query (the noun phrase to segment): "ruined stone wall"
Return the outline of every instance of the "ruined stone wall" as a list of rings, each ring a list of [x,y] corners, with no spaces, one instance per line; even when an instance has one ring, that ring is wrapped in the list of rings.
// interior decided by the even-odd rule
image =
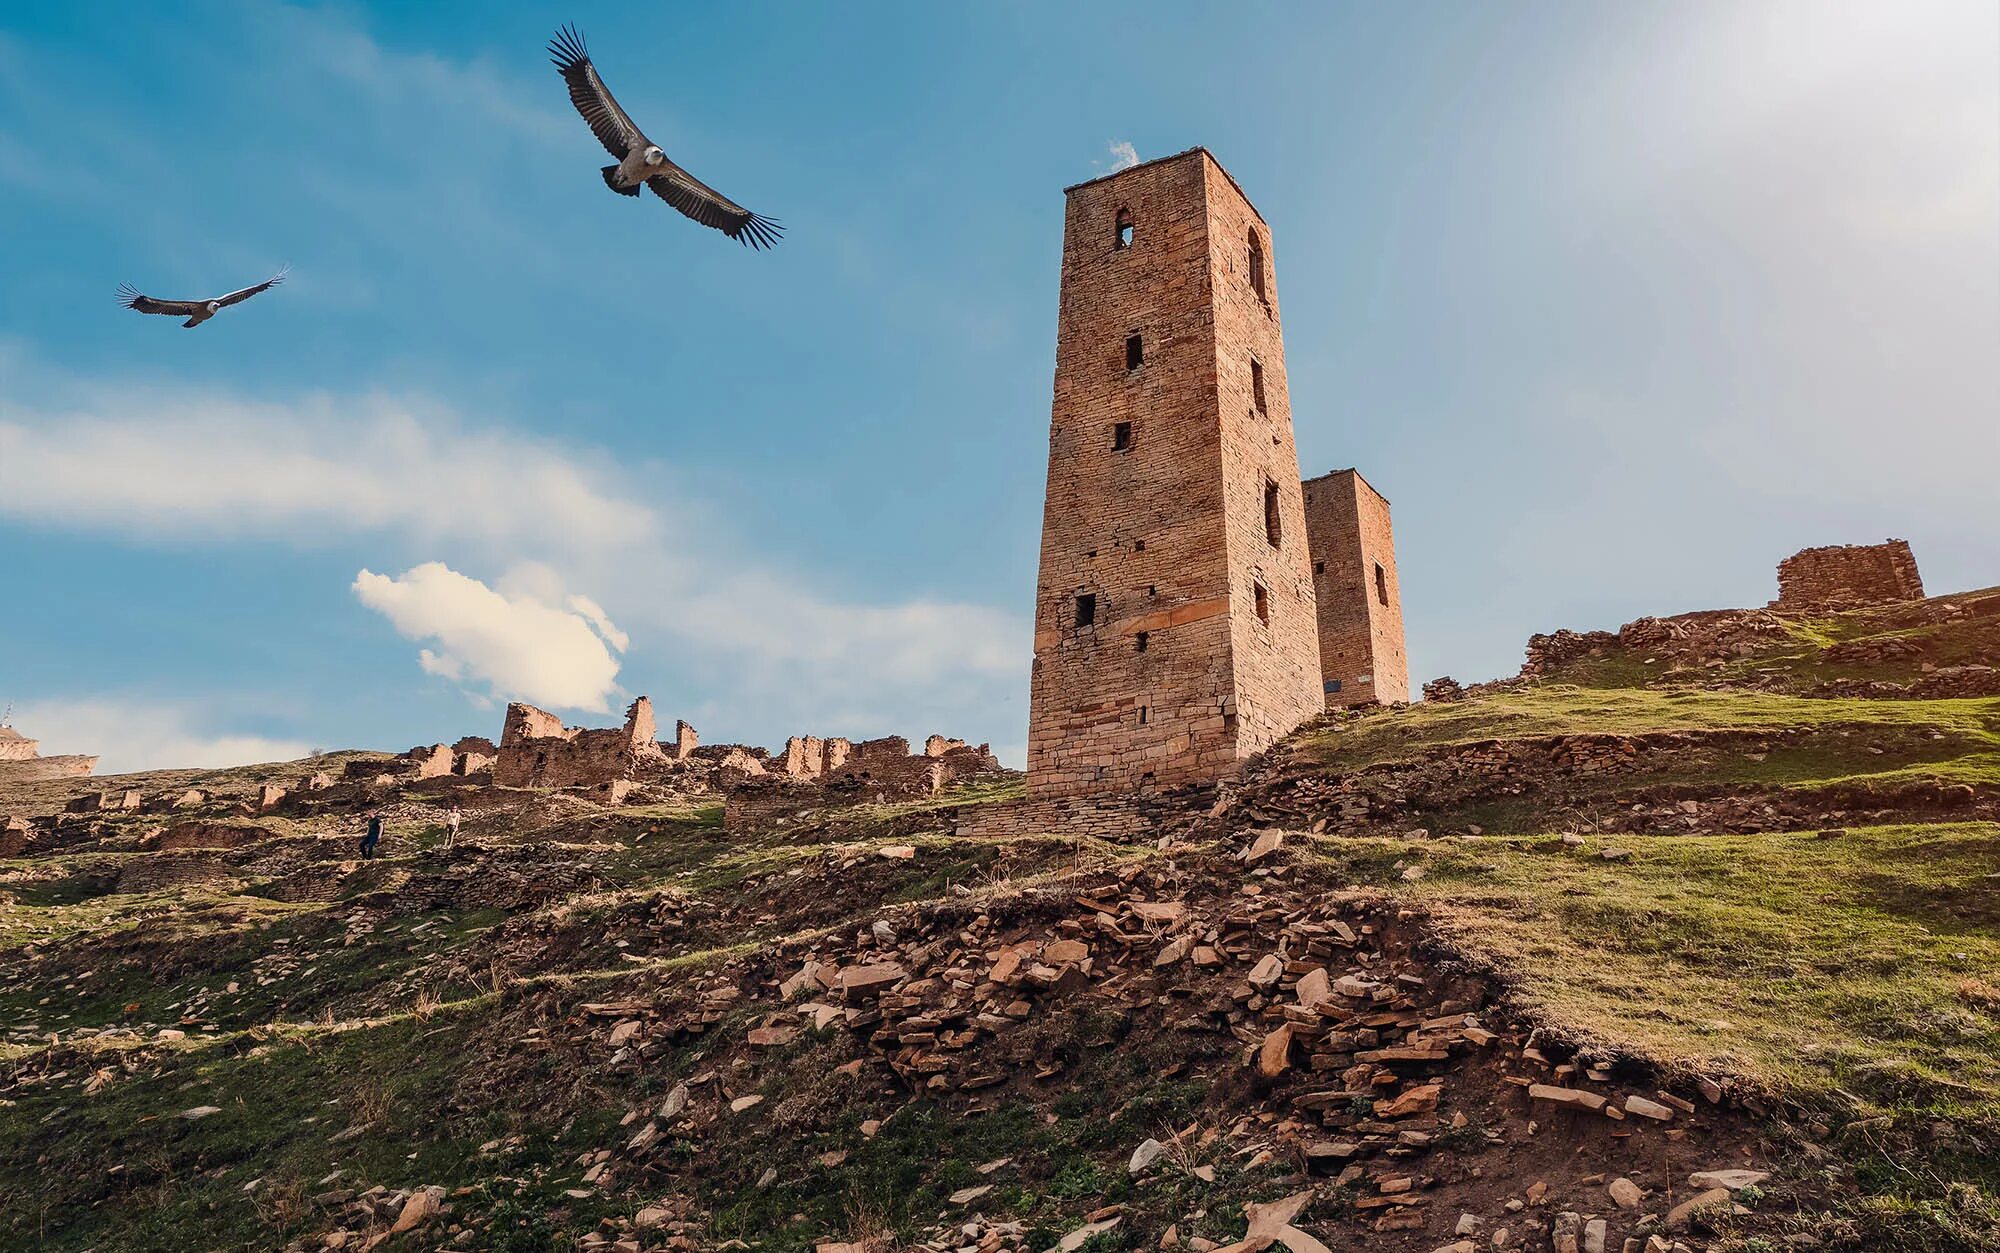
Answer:
[[[1806,549],[1784,560],[1778,565],[1779,598],[1771,603],[1773,608],[1792,610],[1849,608],[1924,599],[1924,591],[1915,558],[1907,541],[1892,538],[1879,545],[1830,546]]]
[[[0,727],[0,762],[17,762],[30,760],[38,757],[38,741],[24,737],[10,727]]]
[[[989,747],[933,736],[925,747],[941,750],[936,754],[912,754],[904,737],[886,737],[850,745],[848,740],[793,737],[783,754],[772,759],[780,768],[768,774],[758,771],[723,776],[725,829],[734,832],[769,828],[783,817],[820,807],[932,798],[957,781],[1001,769]],[[805,772],[836,758],[837,764],[814,773]]]
[[[699,744],[698,736],[694,728],[684,720],[677,720],[675,742],[668,750],[670,756],[679,761],[685,761],[691,758]]]
[[[1155,814],[1136,797],[1107,797],[1009,801],[965,807],[956,820],[954,835],[963,838],[1011,839],[1037,835],[1056,835],[1094,838],[1122,842],[1154,835]]]
[[[1388,501],[1354,469],[1346,469],[1304,483],[1306,523],[1313,567],[1324,700],[1328,708],[1408,701],[1410,692],[1400,593]]]
[[[567,729],[551,714],[521,703],[510,704],[493,769],[495,784],[514,787],[559,787],[595,785],[632,777],[635,773],[667,765],[667,757],[654,738],[656,728],[649,699],[640,696],[628,709],[624,726],[616,729]]]
[[[779,776],[768,776],[745,781],[729,790],[724,799],[724,830],[734,833],[767,829],[792,816],[827,803],[825,789],[812,783],[792,781]]]
[[[1320,709],[1316,630],[1267,228],[1212,156],[1197,150],[1068,189],[1048,476],[1036,606],[1028,755],[1030,795],[1042,799],[1169,785],[1227,773]]]
[[[65,755],[59,756],[0,761],[0,779],[9,784],[18,784],[52,779],[86,777],[94,771],[98,758],[94,756]]]

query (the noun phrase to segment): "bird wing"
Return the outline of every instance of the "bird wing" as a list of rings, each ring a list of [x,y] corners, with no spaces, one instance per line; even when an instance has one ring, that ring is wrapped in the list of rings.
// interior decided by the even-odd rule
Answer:
[[[192,316],[202,303],[195,301],[182,301],[160,300],[144,295],[127,285],[121,284],[118,293],[119,303],[129,309],[146,314],[170,315],[183,317]]]
[[[650,142],[617,102],[599,75],[587,52],[582,36],[570,26],[560,28],[548,47],[553,62],[567,84],[571,102],[609,153],[622,160],[635,148],[647,146]]]
[[[216,299],[219,306],[226,307],[239,303],[274,286],[283,282],[288,272],[288,266],[269,279],[259,284],[235,291]]]
[[[782,235],[783,227],[776,221],[748,211],[702,183],[669,159],[664,173],[648,178],[647,184],[659,197],[687,217],[701,224],[717,229],[746,246],[762,249],[774,246]]]

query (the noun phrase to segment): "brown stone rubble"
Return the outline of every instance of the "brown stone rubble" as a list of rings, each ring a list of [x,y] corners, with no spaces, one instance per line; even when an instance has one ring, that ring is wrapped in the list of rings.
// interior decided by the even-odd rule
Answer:
[[[1740,833],[1813,830],[1843,822],[2000,817],[2000,788],[1938,780],[1866,781],[1805,789],[1645,782],[1646,776],[1671,769],[1686,776],[1702,765],[1763,760],[1775,751],[1836,745],[1854,736],[1879,735],[1877,729],[1831,726],[1753,731],[1670,731],[1635,734],[1595,733],[1492,739],[1429,747],[1402,758],[1339,772],[1313,759],[1274,754],[1257,762],[1230,800],[1229,816],[1341,835],[1427,834],[1438,819],[1505,798],[1534,796],[1542,821],[1567,818],[1589,828],[1617,832],[1729,831]]]
[[[1306,1241],[1304,1212],[1321,1187],[1338,1187],[1352,1198],[1348,1219],[1330,1215],[1309,1225],[1366,1231],[1380,1248],[1432,1250],[1438,1230],[1478,1234],[1478,1249],[1559,1249],[1572,1227],[1585,1247],[1675,1248],[1674,1234],[1691,1220],[1677,1205],[1701,1194],[1670,1163],[1722,1154],[1733,1130],[1726,1087],[1708,1081],[1681,1094],[1611,1060],[1581,1054],[1509,1018],[1482,979],[1424,958],[1415,918],[1371,892],[1301,893],[1267,880],[1269,852],[1239,892],[1214,869],[1135,868],[1010,900],[885,911],[864,930],[795,940],[644,996],[580,1005],[577,1012],[613,1067],[645,1071],[655,1053],[739,1022],[741,1035],[708,1048],[712,1062],[653,1107],[632,1111],[598,1175],[672,1173],[675,1153],[766,1115],[756,1073],[761,1056],[828,1033],[852,1039],[858,1053],[838,1070],[971,1113],[1023,1099],[1067,1070],[1066,1053],[1048,1051],[1051,1021],[1100,1023],[1101,1046],[1135,1047],[1150,1032],[1185,1040],[1162,1079],[1193,1067],[1213,1074],[1217,1124],[1134,1146],[1131,1172],[1181,1168],[1228,1153],[1255,1165],[1277,1159],[1295,1162],[1307,1185],[1272,1231],[1289,1226]],[[940,1229],[926,1250],[1020,1250],[1021,1228],[974,1217]],[[1503,1153],[1540,1181],[1517,1196],[1483,1183],[1480,1153]],[[1099,1231],[1127,1210],[1114,1205],[1085,1220]],[[1196,1236],[1185,1248],[1217,1249]]]

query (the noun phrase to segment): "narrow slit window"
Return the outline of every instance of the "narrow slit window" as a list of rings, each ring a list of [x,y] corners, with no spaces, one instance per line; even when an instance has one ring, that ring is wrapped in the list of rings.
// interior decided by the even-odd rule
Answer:
[[[1114,249],[1125,249],[1132,245],[1134,229],[1132,215],[1129,209],[1121,208],[1117,212],[1115,220]]]
[[[1267,478],[1264,490],[1264,517],[1268,544],[1275,548],[1281,546],[1281,514],[1278,484]]]
[[[1128,336],[1126,341],[1125,362],[1127,371],[1139,369],[1144,363],[1144,353],[1142,335],[1135,333]]]
[[[1147,651],[1149,640],[1149,633],[1142,631],[1135,634],[1135,652],[1143,652]]]
[[[1374,563],[1374,578],[1376,597],[1379,604],[1385,607],[1389,605],[1389,599],[1386,581],[1386,573],[1384,567],[1379,563]]]
[[[1075,625],[1079,628],[1088,627],[1094,625],[1096,610],[1096,598],[1094,594],[1080,594],[1075,599]]]
[[[1254,412],[1261,414],[1266,413],[1266,398],[1263,368],[1258,360],[1253,357],[1250,363]]]
[[[1138,723],[1146,726],[1149,722],[1149,708],[1146,706],[1139,706],[1138,711]]]
[[[1269,594],[1263,583],[1259,582],[1253,584],[1254,605],[1256,614],[1260,621],[1268,625],[1269,621]]]
[[[1325,565],[1324,561],[1315,561],[1313,567],[1315,575],[1323,575],[1325,572]]]
[[[1132,422],[1115,422],[1113,430],[1113,447],[1115,451],[1123,451],[1129,449],[1132,444]]]
[[[1266,287],[1264,249],[1254,227],[1249,229],[1248,240],[1248,261],[1251,285],[1260,299],[1267,299]]]

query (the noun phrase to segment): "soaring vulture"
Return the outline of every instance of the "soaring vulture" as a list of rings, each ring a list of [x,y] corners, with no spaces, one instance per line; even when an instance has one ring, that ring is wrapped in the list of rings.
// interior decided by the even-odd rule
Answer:
[[[141,294],[128,284],[120,284],[119,301],[124,307],[146,314],[168,315],[188,318],[182,325],[191,329],[206,321],[222,308],[237,304],[283,282],[288,271],[288,267],[266,281],[210,300],[160,300]]]
[[[592,63],[581,35],[569,26],[563,26],[549,44],[552,61],[567,84],[570,100],[605,148],[619,163],[601,168],[605,184],[618,194],[637,197],[641,183],[682,214],[753,248],[767,248],[777,243],[783,229],[776,221],[748,211],[697,180],[672,161],[634,123],[611,94]]]

